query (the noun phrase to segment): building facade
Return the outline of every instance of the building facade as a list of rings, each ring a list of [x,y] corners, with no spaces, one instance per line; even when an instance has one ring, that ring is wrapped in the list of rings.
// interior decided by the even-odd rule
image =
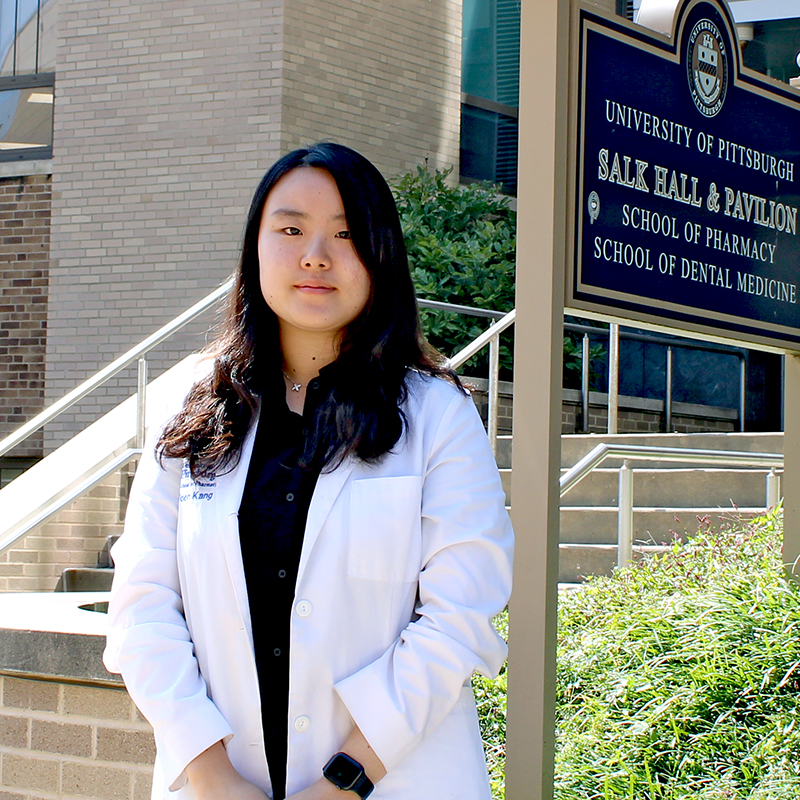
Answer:
[[[3,71],[0,75],[0,191],[2,281],[0,438],[223,282],[233,270],[248,204],[258,179],[277,156],[291,148],[321,139],[334,139],[364,152],[390,177],[422,164],[459,169],[461,6],[457,0],[378,0],[325,4],[303,0],[127,2],[116,0],[1,1],[0,22]],[[120,373],[106,398],[89,397],[4,464],[7,478],[133,390],[136,375]],[[151,359],[151,377],[203,343],[211,315],[175,338]]]

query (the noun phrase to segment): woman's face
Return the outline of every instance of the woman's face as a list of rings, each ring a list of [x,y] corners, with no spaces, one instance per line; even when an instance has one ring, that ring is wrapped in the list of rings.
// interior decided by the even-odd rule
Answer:
[[[351,241],[342,200],[335,181],[327,171],[313,167],[298,167],[280,178],[269,193],[263,210],[258,237],[260,284],[265,301],[278,317],[282,338],[301,333],[319,334],[337,346],[346,327],[360,315],[369,300],[371,284],[370,278]]]

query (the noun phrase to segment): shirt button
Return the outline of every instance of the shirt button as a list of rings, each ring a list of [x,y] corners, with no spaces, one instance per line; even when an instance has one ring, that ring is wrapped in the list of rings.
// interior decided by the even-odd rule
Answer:
[[[281,655],[281,651],[280,648],[275,648],[273,651],[274,656],[278,657]]]
[[[286,574],[286,570],[282,569],[281,568],[278,572],[278,577],[281,578],[285,578],[287,573]]]
[[[293,493],[289,492],[286,496],[286,500],[289,502],[291,502],[293,501],[295,497]]]
[[[314,390],[315,390],[319,388],[319,383],[316,379],[309,384],[309,387]]]
[[[294,722],[294,726],[297,731],[300,732],[306,731],[310,726],[310,718],[304,715],[303,715],[296,718]]]
[[[303,428],[301,431],[301,432],[303,436],[307,436],[309,432],[309,429],[307,428]]]
[[[301,617],[307,617],[311,614],[312,610],[312,604],[306,600],[302,600],[297,603],[296,608],[297,614]]]

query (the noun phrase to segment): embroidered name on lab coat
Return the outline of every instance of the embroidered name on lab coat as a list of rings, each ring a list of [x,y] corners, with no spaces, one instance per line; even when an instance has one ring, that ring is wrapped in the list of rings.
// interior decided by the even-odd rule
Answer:
[[[207,501],[213,498],[216,482],[215,478],[201,479],[196,480],[192,478],[188,464],[184,464],[182,468],[180,492],[180,502],[195,501]]]

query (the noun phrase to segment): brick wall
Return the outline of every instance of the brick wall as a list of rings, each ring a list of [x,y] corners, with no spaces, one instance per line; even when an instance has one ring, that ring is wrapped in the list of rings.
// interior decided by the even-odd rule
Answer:
[[[58,87],[54,115],[54,187],[47,396],[53,400],[205,295],[227,277],[234,268],[246,211],[258,178],[279,153],[282,0],[247,1],[185,0],[133,3],[116,0],[70,0],[60,9]],[[93,396],[45,432],[48,448],[65,439],[63,431],[93,420],[134,390],[135,368],[112,380],[108,400]],[[205,331],[214,318],[210,314],[202,323],[178,335],[151,360],[151,376],[203,345]]]
[[[40,175],[0,179],[0,440],[43,409],[44,402],[44,381],[48,293],[51,181],[49,176]],[[38,433],[8,455],[15,457],[34,458],[42,455],[42,434]]]
[[[664,431],[664,417],[663,402],[636,398],[621,398],[617,424],[619,433],[659,433]],[[732,432],[738,430],[735,412],[731,409],[716,409],[712,407],[691,406],[693,413],[677,413],[673,407],[672,422],[672,433]],[[562,408],[562,434],[583,433],[581,425],[582,409],[579,400],[565,399]],[[606,433],[608,429],[608,415],[605,395],[601,395],[603,401],[599,403],[591,402],[589,408],[589,433]],[[685,404],[677,404],[679,408]]]
[[[127,470],[110,476],[56,515],[51,520],[30,533],[9,550],[0,555],[0,592],[36,591],[41,592],[53,591],[64,569],[70,567],[96,567],[99,553],[105,546],[107,536],[121,534],[123,518],[127,502],[130,477]]]
[[[427,159],[433,167],[452,167],[458,176],[460,133],[461,63],[461,3],[457,0],[371,0],[325,3],[314,0],[286,0],[284,50],[282,149],[287,150],[321,138],[331,138],[356,148],[374,161],[389,177],[413,169]]]
[[[0,799],[5,800],[59,800],[63,798],[87,798],[91,800],[148,800],[150,796],[154,745],[151,728],[140,715],[124,689],[77,685],[49,680],[30,680],[0,675]]]
[[[738,429],[735,410],[677,404],[673,409],[672,422],[673,431],[679,433],[732,432]],[[664,423],[663,402],[649,399],[620,397],[618,420],[618,433],[657,433],[663,431]],[[565,389],[562,407],[562,434],[580,433],[582,410],[579,391]],[[513,404],[513,384],[502,380],[499,387],[498,434],[512,434]],[[589,410],[589,433],[606,433],[608,428],[607,403],[606,395],[592,392]],[[472,389],[472,397],[485,423],[488,418],[487,380],[483,379],[463,378]]]

